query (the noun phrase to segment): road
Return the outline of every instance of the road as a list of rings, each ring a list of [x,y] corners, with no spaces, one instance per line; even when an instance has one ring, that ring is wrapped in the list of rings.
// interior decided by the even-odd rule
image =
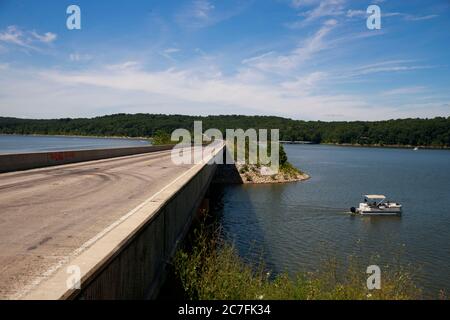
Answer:
[[[189,169],[193,165],[173,165],[170,159],[170,150],[153,153],[110,159],[18,172],[0,174],[0,299],[17,299],[32,289],[35,284],[47,277],[61,264],[69,259],[85,243],[113,223],[122,216],[156,193]]]

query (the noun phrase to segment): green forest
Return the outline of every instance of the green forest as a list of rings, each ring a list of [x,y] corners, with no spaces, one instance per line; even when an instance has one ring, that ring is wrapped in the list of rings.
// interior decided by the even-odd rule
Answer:
[[[442,147],[450,148],[450,117],[438,117],[431,119],[403,119],[380,121],[325,122],[321,121],[304,121],[272,116],[249,116],[235,115],[199,116],[148,114],[115,114],[92,118],[70,118],[43,120],[38,120],[0,117],[0,134],[7,134],[78,135],[91,136],[116,136],[139,137],[151,137],[162,132],[170,133],[177,128],[185,128],[193,131],[193,122],[197,120],[203,121],[203,129],[216,128],[221,130],[241,128],[245,130],[251,128],[280,129],[280,139],[287,141],[310,141],[316,143],[354,144],[363,145],[400,145]]]

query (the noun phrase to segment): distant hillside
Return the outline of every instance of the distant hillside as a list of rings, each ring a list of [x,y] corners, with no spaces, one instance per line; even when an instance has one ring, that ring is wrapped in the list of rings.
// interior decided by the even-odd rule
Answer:
[[[230,115],[209,116],[203,117],[179,115],[145,114],[116,114],[101,117],[91,118],[36,120],[0,117],[0,133],[7,134],[33,134],[66,135],[117,136],[142,137],[150,137],[158,131],[164,131],[169,133],[178,128],[184,128],[192,130],[194,120],[203,120],[203,129],[214,128],[222,130],[240,128],[244,129],[253,128],[276,128],[280,129],[280,139],[294,141],[299,140],[320,143],[355,144],[370,145],[400,145],[446,147],[450,147],[450,117],[439,117],[432,119],[405,119],[369,122],[358,121],[346,122],[301,121],[271,116],[252,116]]]

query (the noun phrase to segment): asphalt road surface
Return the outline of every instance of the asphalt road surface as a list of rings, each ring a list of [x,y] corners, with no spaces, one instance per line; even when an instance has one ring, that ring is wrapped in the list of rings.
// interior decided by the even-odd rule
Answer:
[[[170,159],[170,151],[159,152],[101,160],[19,172],[0,174],[0,299],[17,299],[30,290],[35,282],[49,275],[54,267],[66,259],[83,244],[168,184],[189,169],[192,165],[173,165]]]

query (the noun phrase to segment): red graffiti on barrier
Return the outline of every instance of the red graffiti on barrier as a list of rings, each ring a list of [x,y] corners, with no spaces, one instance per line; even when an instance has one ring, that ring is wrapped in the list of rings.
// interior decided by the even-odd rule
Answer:
[[[73,152],[53,152],[48,154],[51,160],[56,161],[62,161],[75,158],[75,153]]]

